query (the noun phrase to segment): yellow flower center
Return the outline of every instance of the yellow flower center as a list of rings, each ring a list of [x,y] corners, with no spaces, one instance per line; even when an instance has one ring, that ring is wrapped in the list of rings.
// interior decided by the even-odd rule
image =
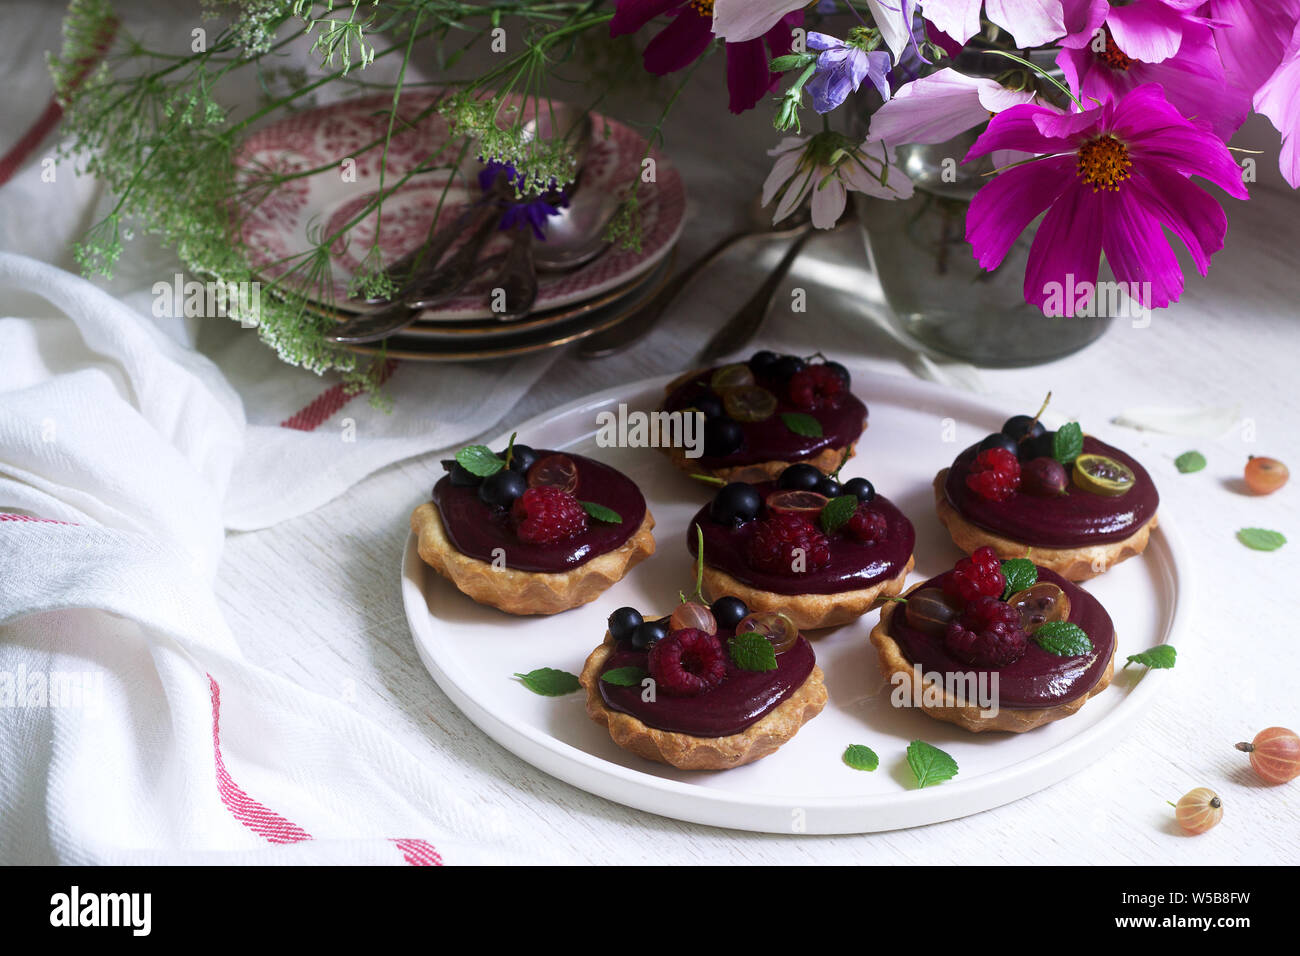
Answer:
[[[1117,191],[1120,183],[1130,178],[1133,163],[1126,145],[1110,134],[1105,134],[1083,144],[1078,151],[1078,175],[1083,182],[1092,186],[1094,191],[1102,190]]]
[[[700,16],[711,19],[713,15],[714,0],[690,0],[688,6],[696,11]]]

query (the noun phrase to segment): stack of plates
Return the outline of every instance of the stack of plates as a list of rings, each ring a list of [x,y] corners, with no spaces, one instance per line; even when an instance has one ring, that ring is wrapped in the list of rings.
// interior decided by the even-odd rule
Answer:
[[[279,284],[309,297],[314,313],[340,321],[374,307],[348,296],[348,287],[377,242],[384,263],[391,263],[424,243],[434,222],[451,223],[478,195],[472,146],[452,137],[437,109],[438,92],[404,94],[386,159],[381,155],[392,97],[373,96],[296,114],[250,135],[236,152],[237,177],[245,187],[236,211],[238,233],[265,288]],[[599,189],[621,198],[641,179],[646,155],[654,160],[652,181],[640,181],[637,195],[641,217],[640,249],[611,248],[598,258],[570,272],[541,274],[535,310],[520,319],[502,322],[490,307],[490,276],[481,277],[443,306],[421,312],[415,324],[381,342],[349,347],[357,352],[428,361],[467,361],[509,357],[555,347],[607,329],[631,315],[661,287],[671,272],[674,247],[682,228],[686,197],[679,174],[632,129],[605,116],[593,115],[595,139],[584,167],[581,189]],[[350,223],[343,236],[330,247],[329,277],[307,280],[306,253]],[[382,216],[362,212],[380,189],[392,190],[382,205]],[[531,102],[514,104],[525,122],[537,107]],[[483,250],[484,258],[505,247],[502,235]],[[410,175],[413,169],[435,166],[446,168]]]

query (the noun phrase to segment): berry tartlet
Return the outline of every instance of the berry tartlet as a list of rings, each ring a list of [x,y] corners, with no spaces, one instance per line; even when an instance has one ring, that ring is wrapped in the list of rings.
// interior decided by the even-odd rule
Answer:
[[[741,600],[728,596],[706,605],[702,599],[682,602],[669,618],[646,621],[635,608],[621,607],[610,615],[604,642],[591,653],[579,679],[587,694],[587,712],[595,722],[607,728],[615,744],[641,757],[688,770],[723,770],[747,764],[773,753],[826,706],[827,692],[811,646],[787,616],[774,613],[751,613]]]
[[[786,467],[774,482],[726,484],[692,520],[687,547],[697,553],[697,527],[704,546],[703,590],[707,595],[736,595],[755,611],[784,612],[802,629],[809,630],[847,624],[869,611],[880,598],[899,594],[914,563],[915,531],[910,521],[864,477],[843,482],[804,462]]]
[[[761,481],[775,478],[789,463],[806,462],[828,472],[853,453],[856,442],[866,426],[867,408],[851,391],[850,374],[842,364],[759,351],[746,362],[688,372],[666,386],[665,412],[698,411],[705,416],[702,455],[692,458],[680,446],[668,449],[675,466],[692,474],[704,474],[729,480]]]
[[[1001,431],[962,451],[950,467],[940,471],[933,482],[937,513],[958,547],[969,554],[988,545],[1002,558],[1030,556],[1037,563],[1075,582],[1090,579],[1127,558],[1142,553],[1157,522],[1158,494],[1149,473],[1129,455],[1086,434],[1074,422],[1055,432],[1047,431],[1036,417],[1021,415],[1008,420]]]
[[[997,731],[1023,732],[1076,713],[1088,699],[1106,689],[1112,677],[1116,638],[1111,619],[1098,600],[1060,575],[1025,558],[1002,562],[990,547],[982,547],[947,572],[908,589],[904,597],[886,606],[871,634],[885,678],[929,715],[974,732]]]
[[[484,446],[470,446],[443,464],[448,473],[433,486],[432,500],[417,507],[410,518],[421,559],[474,600],[517,615],[550,614],[591,602],[654,551],[653,518],[637,485],[619,471],[584,456],[535,449],[512,442],[504,452],[494,453]]]

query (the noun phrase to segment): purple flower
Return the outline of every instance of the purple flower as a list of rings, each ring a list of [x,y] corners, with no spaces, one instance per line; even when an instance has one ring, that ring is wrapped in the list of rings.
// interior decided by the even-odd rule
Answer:
[[[1084,113],[1063,114],[1029,103],[998,114],[966,157],[966,162],[999,150],[1022,150],[1041,157],[1002,172],[976,194],[968,212],[966,236],[981,267],[992,270],[1000,265],[1016,240],[1035,218],[1046,212],[1033,240],[1024,281],[1025,300],[1042,308],[1064,288],[1083,290],[1083,296],[1063,303],[1062,314],[1075,315],[1093,295],[1103,252],[1117,280],[1146,308],[1162,308],[1178,300],[1185,282],[1176,255],[1164,233],[1166,228],[1186,246],[1200,274],[1207,274],[1211,256],[1224,246],[1227,216],[1213,197],[1191,182],[1191,175],[1203,177],[1239,199],[1249,198],[1240,169],[1221,139],[1189,122],[1168,103],[1160,86],[1152,82]]]
[[[547,219],[560,213],[569,203],[567,191],[562,191],[557,201],[551,201],[555,194],[548,194],[549,199],[536,194],[514,201],[507,200],[498,229],[507,231],[521,225],[528,225],[539,242],[544,240]],[[520,176],[512,165],[488,160],[478,175],[478,185],[486,195],[504,174],[506,182],[522,190],[526,185],[524,178]]]
[[[885,100],[890,98],[890,90],[887,77],[890,67],[890,55],[883,51],[867,52],[861,48],[820,33],[810,32],[806,37],[807,47],[813,51],[819,51],[814,75],[804,86],[811,96],[814,109],[821,114],[828,113],[842,104],[851,92],[856,92],[865,79],[870,79]]]

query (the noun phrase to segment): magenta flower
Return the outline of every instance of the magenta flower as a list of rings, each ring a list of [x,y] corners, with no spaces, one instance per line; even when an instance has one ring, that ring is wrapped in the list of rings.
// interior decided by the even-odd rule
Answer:
[[[1300,26],[1297,26],[1281,63],[1255,94],[1254,107],[1260,113],[1268,117],[1282,134],[1283,140],[1280,161],[1281,170],[1288,183],[1294,188],[1300,188]]]
[[[1300,0],[1209,0],[1209,14],[1215,22],[1213,30],[1229,83],[1251,94],[1258,90],[1280,64],[1300,18]]]
[[[635,32],[659,15],[672,14],[672,20],[648,43],[642,61],[649,72],[659,75],[675,72],[695,61],[715,39],[713,31],[713,0],[616,0],[616,12],[610,24],[610,36],[619,36]],[[783,16],[761,36],[739,42],[726,42],[726,69],[731,113],[740,113],[752,108],[777,82],[779,75],[771,72],[768,66],[771,59],[791,52],[793,28],[803,23],[803,14],[801,10]]]
[[[1149,63],[1160,62],[1175,55],[1181,47],[1185,31],[1189,25],[1207,25],[1211,22],[1196,13],[1206,0],[1062,0],[1069,37],[1061,45],[1083,45],[1090,42],[1098,29],[1104,25],[1129,57]]]
[[[967,162],[998,150],[1019,150],[1040,154],[1041,158],[1002,172],[976,194],[968,213],[966,236],[981,267],[992,270],[1001,264],[1018,236],[1045,210],[1030,250],[1024,283],[1025,300],[1041,308],[1063,288],[1081,290],[1080,297],[1064,303],[1063,313],[1072,316],[1086,307],[1094,295],[1102,252],[1117,280],[1146,308],[1163,308],[1179,299],[1184,283],[1178,260],[1163,232],[1166,227],[1187,247],[1200,274],[1207,274],[1211,256],[1223,247],[1227,222],[1220,204],[1190,180],[1191,175],[1203,177],[1239,199],[1248,198],[1241,171],[1221,140],[1191,123],[1169,104],[1159,84],[1148,84],[1082,113],[1062,114],[1034,104],[1019,105],[997,115],[966,157]]]
[[[1186,117],[1207,128],[1226,141],[1241,127],[1250,111],[1250,93],[1227,83],[1223,65],[1211,29],[1196,22],[1184,25],[1180,47],[1176,54],[1158,63],[1147,63],[1129,56],[1105,26],[1084,45],[1067,43],[1056,58],[1071,88],[1085,102],[1115,99],[1139,86],[1154,82],[1162,86],[1170,103]]]

